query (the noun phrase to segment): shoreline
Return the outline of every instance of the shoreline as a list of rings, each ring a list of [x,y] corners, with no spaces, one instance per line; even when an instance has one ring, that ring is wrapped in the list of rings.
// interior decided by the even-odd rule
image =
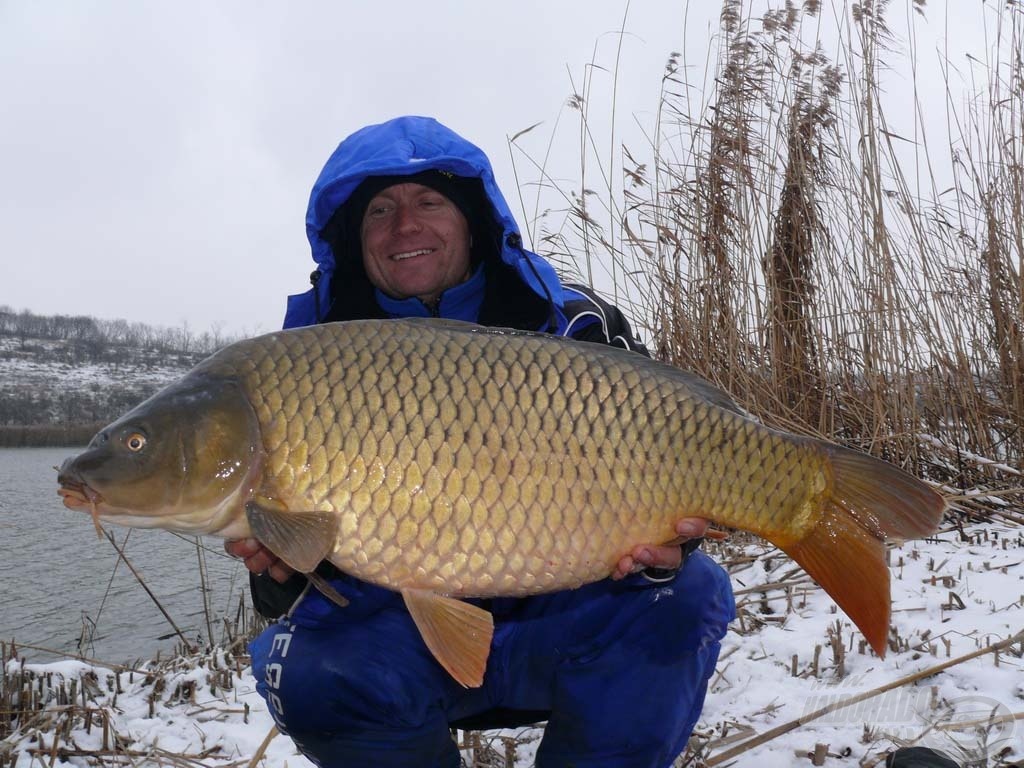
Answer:
[[[46,424],[22,425],[0,425],[0,447],[5,448],[36,447],[84,447],[105,424],[99,422],[66,425]]]

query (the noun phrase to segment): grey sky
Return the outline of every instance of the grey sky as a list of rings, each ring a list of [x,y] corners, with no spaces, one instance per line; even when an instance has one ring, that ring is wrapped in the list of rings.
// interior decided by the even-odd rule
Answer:
[[[310,187],[325,159],[343,137],[366,124],[409,113],[434,115],[488,151],[512,206],[518,211],[506,137],[539,121],[545,124],[524,141],[539,158],[571,89],[569,71],[579,84],[596,48],[600,64],[612,67],[625,4],[619,0],[520,0],[515,3],[461,2],[457,0],[370,2],[177,2],[0,0],[0,304],[42,313],[82,314],[206,330],[216,325],[231,333],[266,331],[279,327],[286,294],[305,290],[311,265],[303,220]],[[717,23],[718,3],[691,3],[684,42],[685,1],[633,0],[623,47],[617,111],[621,122],[650,122],[665,61],[672,50],[686,50],[688,64],[703,69],[707,39]],[[610,76],[595,79],[602,104],[610,104]],[[562,114],[562,129],[572,135],[574,115]],[[941,10],[935,7],[931,26],[941,35]],[[976,14],[951,22],[961,30]]]

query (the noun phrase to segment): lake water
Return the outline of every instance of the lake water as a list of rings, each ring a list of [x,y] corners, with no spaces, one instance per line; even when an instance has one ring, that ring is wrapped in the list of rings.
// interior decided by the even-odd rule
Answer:
[[[0,520],[3,524],[0,551],[0,639],[47,648],[62,654],[78,654],[111,662],[124,662],[172,650],[180,641],[173,628],[107,539],[97,538],[89,515],[66,509],[58,498],[55,467],[80,448],[0,448]],[[241,597],[248,601],[248,579],[244,566],[224,554],[221,539],[207,537],[199,539],[183,538],[161,530],[136,530],[106,525],[119,544],[127,539],[123,547],[126,556],[189,642],[205,643],[208,633],[199,563],[202,556],[207,574],[206,600],[215,641],[223,638],[222,616],[234,620]],[[22,653],[31,660],[48,661],[55,656],[26,648]]]

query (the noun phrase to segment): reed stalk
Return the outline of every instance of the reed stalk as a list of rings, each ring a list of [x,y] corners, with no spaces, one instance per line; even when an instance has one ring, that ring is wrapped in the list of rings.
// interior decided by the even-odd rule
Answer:
[[[777,2],[757,14],[742,0],[725,0],[706,70],[674,53],[668,57],[654,124],[644,130],[646,144],[622,148],[617,169],[622,185],[608,184],[610,152],[596,152],[600,139],[593,79],[578,100],[588,156],[605,158],[595,169],[581,159],[578,188],[555,187],[539,162],[540,182],[532,189],[572,201],[562,223],[552,223],[553,208],[534,203],[547,217],[528,226],[549,233],[540,242],[568,269],[624,303],[656,356],[700,374],[728,390],[742,406],[774,426],[828,437],[875,454],[945,487],[995,491],[1010,503],[1021,498],[1017,476],[995,467],[1019,467],[1024,457],[1024,113],[1024,11],[1010,2],[983,6],[991,44],[970,61],[970,78],[962,83],[952,61],[945,61],[946,116],[936,121],[920,102],[895,102],[887,94],[897,68],[919,96],[937,87],[919,85],[915,29],[942,21],[936,2],[871,0],[824,9],[819,3]],[[908,44],[892,29],[892,18],[905,8]],[[598,227],[596,210],[619,213]],[[590,78],[612,70],[591,63]],[[913,126],[910,135],[900,135],[894,124]],[[587,183],[597,173],[603,185]]]

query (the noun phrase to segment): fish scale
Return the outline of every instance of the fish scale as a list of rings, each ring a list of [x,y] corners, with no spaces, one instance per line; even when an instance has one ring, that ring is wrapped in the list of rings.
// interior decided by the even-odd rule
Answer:
[[[526,334],[493,335],[438,331],[406,323],[375,323],[367,330],[347,323],[329,336],[314,328],[277,334],[270,343],[239,347],[219,365],[239,366],[266,438],[264,446],[271,471],[260,492],[298,510],[329,510],[342,516],[342,535],[330,557],[343,570],[392,588],[431,587],[456,595],[487,595],[499,583],[502,594],[522,595],[579,585],[607,575],[624,552],[623,542],[671,540],[674,521],[683,515],[730,506],[740,513],[793,508],[806,502],[806,479],[772,489],[756,506],[712,480],[733,468],[754,467],[749,458],[762,452],[749,423],[731,412],[696,409],[691,393],[636,370],[622,370],[621,356],[602,356],[579,344],[560,344],[549,350],[549,340]],[[758,474],[790,477],[809,457],[782,452]],[[730,436],[743,437],[734,450],[702,460],[687,444],[725,441]],[[314,457],[327,454],[327,443],[339,446],[330,465],[331,485],[311,481],[323,475]],[[653,467],[673,455],[691,458],[683,472]],[[461,558],[443,561],[434,554],[440,539],[444,550],[458,548]],[[310,361],[322,361],[317,381],[294,379],[310,371]],[[391,544],[400,518],[406,521],[396,546]],[[516,537],[493,535],[508,524]],[[431,447],[428,431],[445,440]]]
[[[463,685],[481,684],[492,631],[490,614],[458,597],[523,596],[573,587],[607,577],[636,545],[669,542],[681,517],[700,517],[758,534],[790,553],[857,623],[877,653],[884,654],[889,618],[889,577],[884,558],[886,542],[926,535],[940,522],[945,501],[921,481],[884,462],[828,442],[771,430],[742,413],[727,395],[695,376],[625,350],[531,333],[434,320],[366,320],[288,330],[232,344],[101,432],[84,454],[64,463],[59,479],[68,507],[92,506],[103,520],[236,537],[255,535],[286,564],[309,574],[320,590],[342,605],[345,600],[313,572],[323,558],[353,576],[400,592],[425,641],[440,663]]]

